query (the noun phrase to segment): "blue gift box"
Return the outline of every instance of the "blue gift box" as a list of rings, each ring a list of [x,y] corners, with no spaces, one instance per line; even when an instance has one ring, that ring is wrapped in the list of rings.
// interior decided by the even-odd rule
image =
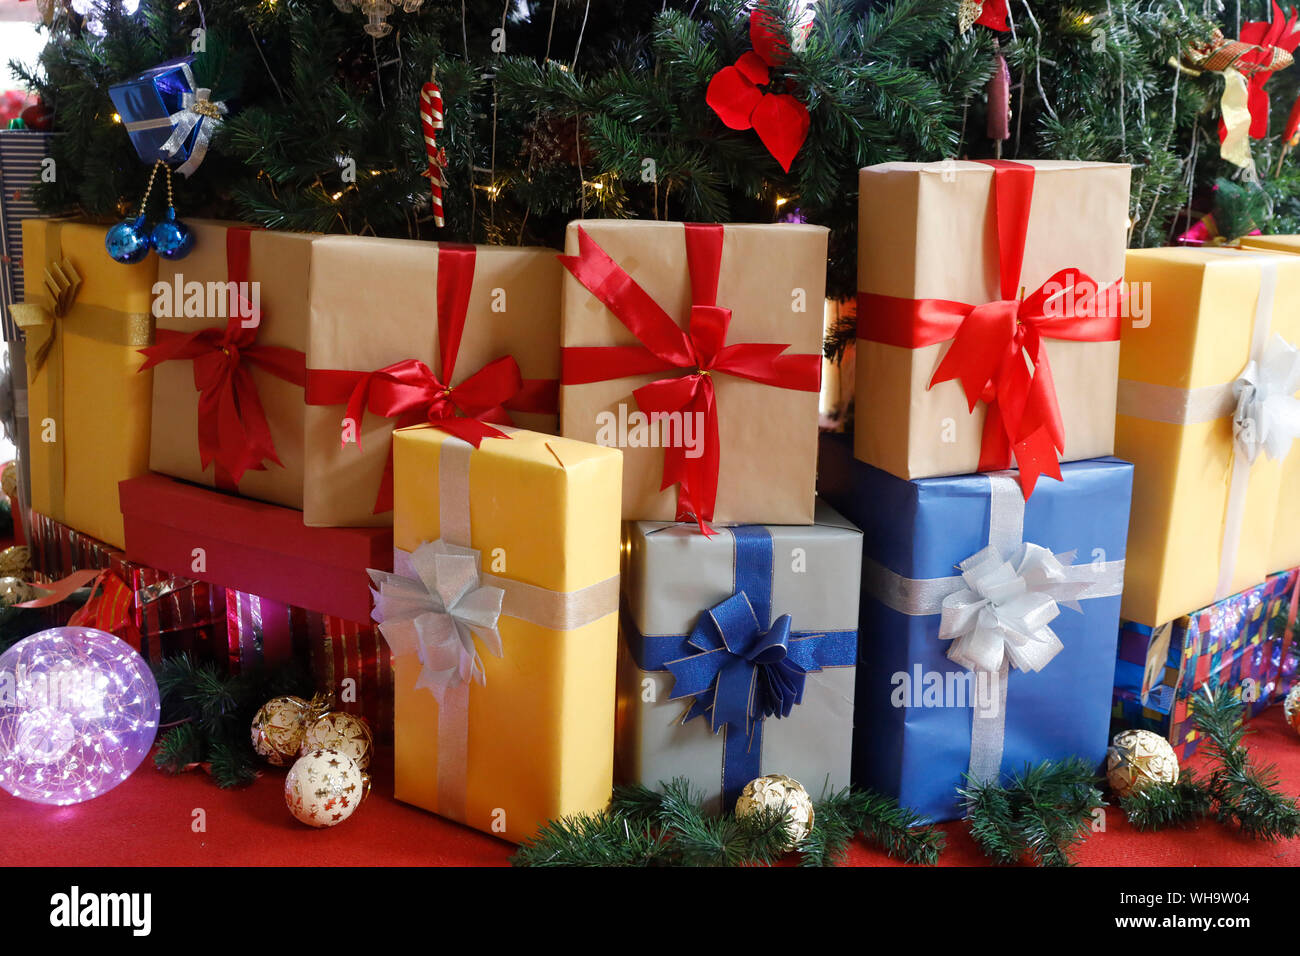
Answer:
[[[994,767],[1003,779],[1028,764],[1076,756],[1100,767],[1107,745],[1133,466],[1112,458],[1061,464],[1063,481],[1042,480],[1025,503],[1011,473],[980,474],[905,481],[856,460],[845,436],[825,435],[821,447],[819,494],[864,531],[864,564],[856,693],[853,782],[890,795],[934,821],[957,818],[964,812],[956,792],[977,762]],[[1030,550],[1064,573],[1051,593],[1058,613],[1045,623],[1060,644],[1040,669],[1012,667],[1003,683],[991,669],[981,674],[948,658],[955,641],[940,639],[942,604],[982,596],[968,591],[959,566],[994,543],[1004,559]],[[992,726],[1001,752],[988,744]]]
[[[184,94],[194,92],[191,69],[194,56],[185,56],[158,65],[128,80],[110,87],[109,94],[134,147],[143,162],[151,164],[160,159],[170,163],[181,162],[189,158],[202,124],[194,126],[177,152],[168,152],[163,147],[174,131],[169,116],[185,108]]]

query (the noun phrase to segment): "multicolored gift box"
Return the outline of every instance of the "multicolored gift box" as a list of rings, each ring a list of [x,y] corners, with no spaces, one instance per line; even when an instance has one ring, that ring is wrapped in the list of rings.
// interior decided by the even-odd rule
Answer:
[[[1279,537],[1300,488],[1283,486],[1298,412],[1293,394],[1300,385],[1300,271],[1300,257],[1225,248],[1139,249],[1127,254],[1126,281],[1145,291],[1148,313],[1141,323],[1125,322],[1121,345],[1116,454],[1135,463],[1136,473],[1130,542],[1130,569],[1123,598],[1124,618],[1154,628],[1254,586],[1270,573],[1300,564],[1300,528],[1286,527],[1292,538]]]
[[[395,657],[395,797],[514,842],[532,836],[548,819],[605,808],[612,788],[618,598],[620,453],[616,450],[510,428],[508,438],[487,438],[477,447],[427,425],[395,431],[394,574],[375,572],[375,618]]]
[[[1180,760],[1194,753],[1201,739],[1191,712],[1195,695],[1205,688],[1227,687],[1244,703],[1247,719],[1285,697],[1296,678],[1299,646],[1294,641],[1295,608],[1300,570],[1292,570],[1270,576],[1266,581],[1201,610],[1155,628],[1129,621],[1121,623],[1112,717],[1117,727],[1150,729],[1168,738]]]
[[[809,524],[813,521],[819,383],[828,231],[823,227],[799,224],[707,225],[608,219],[572,222],[567,230],[563,298],[561,429],[567,437],[623,448],[628,466],[623,471],[622,515],[625,519],[738,523]]]
[[[702,793],[710,811],[731,807],[747,782],[765,773],[781,772],[800,780],[816,798],[850,785],[862,533],[820,501],[813,526],[741,525],[705,537],[692,525],[646,522],[627,523],[624,534],[624,609],[620,629],[616,764],[619,780],[651,786],[683,777]]]
[[[322,238],[314,244],[311,277],[311,334],[308,355],[304,521],[308,526],[384,526],[392,524],[392,433],[395,427],[434,421],[473,442],[498,432],[496,425],[508,424],[548,433],[556,432],[560,351],[560,266],[553,250],[336,236]],[[384,275],[381,303],[372,278]]]
[[[826,435],[822,444],[819,493],[863,530],[864,548],[853,772],[854,783],[879,790],[937,821],[962,815],[957,791],[968,774],[981,780],[1003,777],[1029,763],[1075,756],[1099,767],[1106,750],[1133,467],[1112,458],[1062,464],[1063,482],[1044,482],[1027,501],[1011,472],[904,481],[856,460],[844,436]]]
[[[904,479],[952,475],[1012,467],[1013,457],[1028,495],[1039,473],[1055,477],[1057,461],[1088,459],[1112,454],[1121,298],[1116,284],[1122,278],[1128,214],[1129,170],[1125,165],[1068,161],[945,161],[932,163],[895,162],[862,169],[859,178],[859,276],[856,403],[860,411],[854,432],[857,458]]]
[[[30,502],[32,509],[118,548],[124,544],[122,517],[117,504],[117,482],[148,471],[151,373],[140,371],[142,361],[137,349],[153,344],[152,289],[157,273],[156,256],[132,266],[116,263],[104,253],[104,227],[64,220],[36,219],[23,222],[26,301],[10,309],[26,340],[29,432]]]

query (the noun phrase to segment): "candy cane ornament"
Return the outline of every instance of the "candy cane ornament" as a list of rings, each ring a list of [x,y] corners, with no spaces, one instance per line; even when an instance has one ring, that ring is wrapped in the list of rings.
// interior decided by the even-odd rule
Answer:
[[[436,144],[436,131],[443,129],[443,102],[440,90],[436,83],[436,73],[431,71],[430,81],[422,86],[420,94],[420,108],[421,124],[428,162],[428,169],[422,174],[431,180],[432,206],[435,224],[439,228],[445,225],[443,205],[443,188],[447,183],[445,172],[447,163],[446,150]]]

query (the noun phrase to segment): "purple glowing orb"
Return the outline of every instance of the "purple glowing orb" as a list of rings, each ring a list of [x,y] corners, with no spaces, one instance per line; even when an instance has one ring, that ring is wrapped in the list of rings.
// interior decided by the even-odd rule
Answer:
[[[157,733],[160,709],[157,685],[146,663],[128,644],[108,633],[91,628],[70,626],[43,631],[19,641],[0,657],[0,787],[21,799],[56,805],[80,803],[98,796],[125,780],[148,754]]]

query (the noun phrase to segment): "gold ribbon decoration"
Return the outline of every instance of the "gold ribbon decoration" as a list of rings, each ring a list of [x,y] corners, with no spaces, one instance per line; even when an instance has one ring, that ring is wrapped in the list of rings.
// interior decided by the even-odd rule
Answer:
[[[11,314],[17,326],[24,330],[29,380],[34,381],[50,356],[57,337],[57,320],[63,318],[71,308],[81,284],[81,277],[69,259],[64,258],[50,263],[45,269],[43,283],[46,299],[44,303],[25,302],[11,305]]]
[[[1222,158],[1240,167],[1253,170],[1254,164],[1250,146],[1249,132],[1252,121],[1248,106],[1248,86],[1246,78],[1235,69],[1229,67],[1223,70],[1224,90],[1220,104],[1226,135],[1221,144],[1221,154]]]

